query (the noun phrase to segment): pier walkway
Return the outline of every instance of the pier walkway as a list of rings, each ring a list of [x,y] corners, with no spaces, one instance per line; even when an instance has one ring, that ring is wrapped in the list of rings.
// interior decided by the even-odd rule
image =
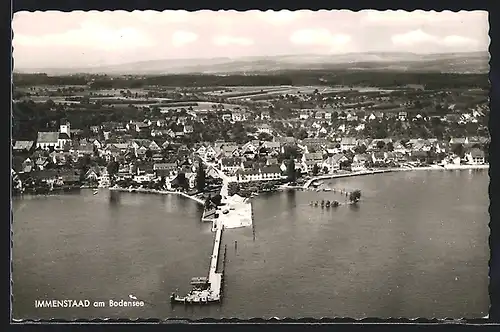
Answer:
[[[356,176],[367,175],[382,173],[392,172],[394,170],[388,169],[383,170],[364,171],[341,174],[330,174],[317,176],[310,179],[306,181],[306,182],[303,186],[304,189],[307,189],[314,181],[319,180],[328,179],[339,178]]]
[[[212,299],[216,301],[220,300],[221,296],[222,280],[222,273],[218,273],[217,270],[220,251],[220,246],[223,228],[222,223],[218,222],[214,222],[216,231],[213,249],[210,265],[209,274],[208,278],[210,286],[210,292]]]

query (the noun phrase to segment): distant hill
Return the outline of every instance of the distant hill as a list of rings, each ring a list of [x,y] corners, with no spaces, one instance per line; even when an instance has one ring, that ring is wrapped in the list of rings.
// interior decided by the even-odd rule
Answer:
[[[51,75],[63,75],[80,73],[95,74],[122,75],[199,74],[245,74],[266,73],[290,70],[320,70],[383,71],[410,72],[474,73],[489,73],[489,52],[475,52],[432,54],[425,55],[401,52],[378,52],[376,53],[355,53],[336,55],[295,55],[256,57],[246,57],[234,59],[228,58],[155,60],[108,66],[81,68],[16,68],[14,72],[25,73],[45,73]]]

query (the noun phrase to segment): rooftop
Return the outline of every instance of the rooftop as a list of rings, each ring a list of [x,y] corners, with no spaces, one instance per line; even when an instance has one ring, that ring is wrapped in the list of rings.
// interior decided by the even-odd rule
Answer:
[[[58,142],[59,134],[58,132],[38,132],[37,141],[37,143],[50,143],[55,144]]]

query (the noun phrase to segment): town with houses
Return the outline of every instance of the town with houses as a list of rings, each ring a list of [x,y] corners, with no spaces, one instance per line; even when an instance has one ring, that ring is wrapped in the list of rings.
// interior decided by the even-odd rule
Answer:
[[[352,88],[339,92],[303,87],[276,88],[239,93],[239,100],[234,97],[234,88],[225,87],[215,91],[163,92],[143,89],[140,93],[116,89],[116,103],[136,110],[140,117],[121,121],[105,121],[75,128],[68,116],[46,122],[46,128],[38,129],[32,140],[13,138],[12,186],[14,194],[29,193],[45,193],[56,190],[95,187],[151,188],[192,192],[202,191],[205,186],[197,186],[199,166],[207,170],[207,185],[223,176],[230,182],[247,183],[300,184],[315,176],[353,173],[381,169],[408,169],[422,167],[456,167],[488,164],[488,104],[484,92],[473,89],[427,91],[422,85],[389,92],[383,90],[366,92]],[[77,105],[96,108],[111,106],[102,102],[111,98],[109,92],[90,92],[91,98],[74,97],[76,89],[53,89],[28,87],[14,103],[14,111],[19,104],[30,107],[42,104],[53,112],[66,115]],[[156,95],[201,99],[204,103],[183,103],[190,106],[162,105]],[[453,102],[471,96],[473,102]],[[44,102],[32,100],[45,95]]]
[[[14,67],[11,77],[10,176],[12,321],[123,319],[142,317],[179,320],[238,318],[321,317],[430,317],[461,323],[452,317],[489,317],[489,238],[488,189],[491,156],[490,107],[491,90],[488,12],[472,10],[432,12],[395,10],[251,11],[77,11],[18,11],[12,18]]]

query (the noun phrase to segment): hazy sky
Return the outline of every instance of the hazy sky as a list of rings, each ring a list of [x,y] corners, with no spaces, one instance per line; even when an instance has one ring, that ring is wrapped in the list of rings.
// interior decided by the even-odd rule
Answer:
[[[176,11],[157,12],[153,11],[61,12],[19,12],[14,14],[13,23],[14,38],[13,42],[15,67],[19,68],[87,66],[173,58],[234,57],[262,55],[307,54],[313,53],[320,54],[379,51],[406,51],[420,53],[433,53],[475,51],[487,51],[489,43],[488,13],[484,11],[439,12],[369,11],[354,12],[344,11],[286,11],[272,12],[250,11],[246,12],[226,11],[200,11],[196,12]]]

